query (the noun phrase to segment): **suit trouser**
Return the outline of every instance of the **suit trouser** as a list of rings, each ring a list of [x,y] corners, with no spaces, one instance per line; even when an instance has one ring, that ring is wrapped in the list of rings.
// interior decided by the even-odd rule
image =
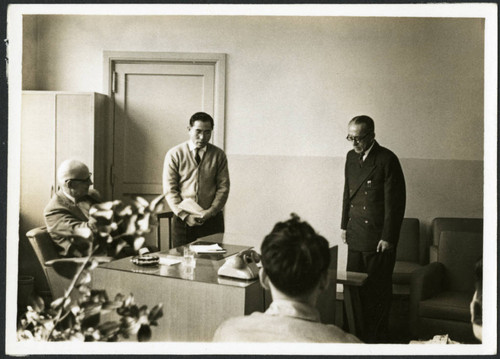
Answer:
[[[174,216],[172,223],[172,232],[173,246],[174,248],[192,242],[201,237],[207,236],[212,234],[224,232],[224,222],[223,213],[221,210],[219,213],[205,221],[201,226],[188,226],[181,218]]]
[[[382,252],[362,252],[349,249],[347,261],[347,271],[362,272],[368,274],[366,282],[360,291],[361,302],[363,310],[364,328],[361,339],[368,343],[382,343],[388,341],[388,333],[389,313],[391,305],[392,295],[392,275],[395,263],[395,255],[396,251],[394,247],[390,250]]]

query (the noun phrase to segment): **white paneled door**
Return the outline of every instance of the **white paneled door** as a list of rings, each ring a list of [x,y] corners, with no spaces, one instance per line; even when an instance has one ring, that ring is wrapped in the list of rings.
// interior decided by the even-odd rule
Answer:
[[[122,199],[139,196],[149,199],[162,192],[162,172],[164,156],[170,148],[188,139],[188,121],[192,114],[199,111],[207,112],[217,119],[214,115],[217,106],[216,81],[216,63],[140,61],[126,63],[117,62],[114,67],[115,75],[114,90],[113,178],[113,199]]]

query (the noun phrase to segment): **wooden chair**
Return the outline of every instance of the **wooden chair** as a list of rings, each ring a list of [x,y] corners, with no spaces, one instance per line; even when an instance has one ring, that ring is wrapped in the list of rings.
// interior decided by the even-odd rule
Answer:
[[[66,289],[70,284],[71,280],[60,275],[56,272],[52,266],[52,261],[59,258],[56,248],[50,236],[45,227],[37,227],[27,232],[26,235],[34,251],[46,277],[53,300],[63,296]]]
[[[158,225],[157,226],[157,246],[158,250],[161,250],[161,232],[160,225],[161,219],[165,219],[164,218],[168,219],[168,223],[169,223],[168,227],[169,241],[169,248],[170,250],[173,246],[172,237],[172,224],[173,212],[171,211],[165,211],[157,214]]]
[[[60,258],[55,246],[50,236],[45,227],[37,227],[27,232],[28,239],[34,251],[46,277],[53,300],[63,296],[71,283],[71,280],[57,273],[53,266],[54,263],[66,261],[76,261],[83,262],[86,258]],[[111,261],[112,257],[96,256],[97,263],[105,263]]]

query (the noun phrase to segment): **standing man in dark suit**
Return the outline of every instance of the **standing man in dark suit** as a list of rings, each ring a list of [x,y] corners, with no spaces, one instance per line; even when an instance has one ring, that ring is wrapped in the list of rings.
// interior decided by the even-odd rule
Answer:
[[[368,343],[380,343],[388,341],[388,320],[392,294],[392,275],[395,262],[396,250],[405,209],[406,197],[405,180],[399,160],[393,152],[381,146],[375,141],[374,122],[369,116],[356,116],[349,122],[347,140],[353,142],[353,150],[348,152],[345,167],[345,181],[341,227],[343,241],[348,244],[347,271],[363,272],[368,274],[367,281],[361,292],[361,297],[365,327],[361,338]]]

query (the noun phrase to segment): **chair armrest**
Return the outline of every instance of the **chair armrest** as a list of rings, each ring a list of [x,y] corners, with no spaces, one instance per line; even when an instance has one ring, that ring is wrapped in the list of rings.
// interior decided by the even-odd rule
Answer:
[[[431,297],[439,292],[442,286],[444,274],[444,266],[438,262],[434,262],[414,271],[411,276],[410,283],[409,312],[409,325],[412,338],[418,338],[419,328],[419,305],[420,301]]]
[[[71,263],[83,263],[85,262],[87,258],[85,257],[76,257],[74,258],[62,258],[50,260],[45,262],[46,266],[50,267],[54,265],[54,263],[62,263],[66,262]],[[112,257],[102,256],[96,256],[92,258],[97,261],[99,264],[106,263],[107,263],[113,260],[113,258]]]
[[[411,276],[410,285],[410,300],[412,299],[419,301],[427,299],[433,296],[441,291],[444,277],[444,267],[442,263],[438,262],[434,262],[414,271]]]

